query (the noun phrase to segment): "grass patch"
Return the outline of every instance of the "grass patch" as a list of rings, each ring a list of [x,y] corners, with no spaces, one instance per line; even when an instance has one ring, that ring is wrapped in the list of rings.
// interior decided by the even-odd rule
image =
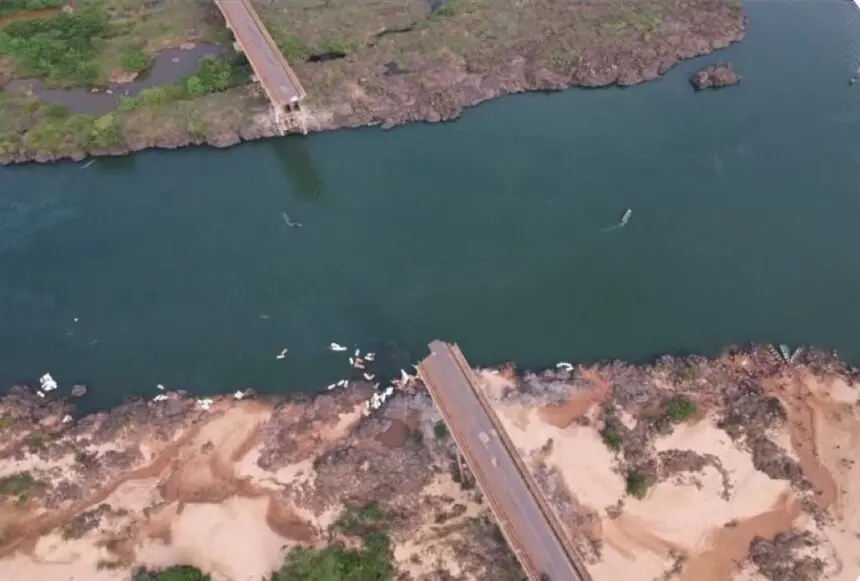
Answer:
[[[299,37],[292,35],[285,35],[275,34],[275,40],[278,47],[282,54],[286,57],[288,61],[295,62],[306,60],[310,56],[311,51],[306,43]]]
[[[697,411],[697,405],[691,400],[684,396],[674,396],[665,405],[664,413],[667,418],[674,422],[681,422],[685,421],[694,415]]]
[[[28,495],[31,490],[37,483],[36,479],[27,471],[0,478],[0,495],[21,497],[23,495]]]
[[[24,11],[34,11],[52,8],[58,8],[66,4],[67,0],[3,0],[0,3],[0,17]]]
[[[121,61],[121,65],[124,70],[131,73],[139,73],[145,70],[149,65],[149,59],[142,51],[134,49],[129,49],[122,54]]]
[[[99,116],[79,114],[58,118],[44,118],[27,133],[24,141],[28,147],[38,150],[52,150],[58,145],[70,142],[87,149],[101,149],[119,146],[123,144],[123,140],[117,116],[114,112]],[[38,435],[33,433],[28,439]],[[26,438],[25,442],[33,446]]]
[[[623,436],[619,429],[615,426],[610,424],[605,426],[600,432],[604,443],[612,450],[619,451],[623,448]]]
[[[639,498],[643,498],[647,492],[648,488],[648,481],[646,477],[643,473],[636,471],[631,471],[626,478],[626,490],[629,495]]]
[[[87,85],[98,77],[98,68],[94,61],[98,53],[97,46],[100,40],[109,35],[110,29],[106,12],[101,4],[93,2],[85,4],[72,13],[62,12],[48,19],[21,20],[9,23],[0,33],[0,55],[10,56],[21,68],[24,74],[42,77],[49,83],[56,84]]]
[[[434,424],[434,435],[437,440],[447,440],[450,434],[447,425],[441,420]]]

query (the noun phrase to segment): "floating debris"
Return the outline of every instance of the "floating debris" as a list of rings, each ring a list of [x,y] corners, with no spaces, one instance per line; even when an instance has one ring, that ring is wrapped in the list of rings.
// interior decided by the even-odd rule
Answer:
[[[287,227],[296,228],[302,228],[303,224],[299,222],[292,222],[286,212],[281,212],[282,217]]]
[[[40,383],[42,388],[45,392],[49,392],[57,389],[58,385],[57,383],[49,373],[45,373],[40,379]]]
[[[339,384],[335,383],[327,386],[327,390],[332,390],[338,386],[338,385]]]
[[[162,391],[166,390],[165,389],[164,385],[160,384],[159,383],[156,387],[158,390]]]
[[[90,167],[94,164],[96,160],[92,159],[93,160],[88,161],[79,167],[80,170],[84,170]]]
[[[363,375],[366,380],[369,381],[373,380],[375,376],[374,374],[368,373],[364,373]]]
[[[289,349],[285,348],[284,348],[276,355],[276,359],[280,360],[284,359]]]
[[[611,231],[616,230],[622,228],[627,225],[632,215],[632,209],[628,209],[624,213],[619,223],[613,226],[603,229],[603,231]]]
[[[366,361],[370,361],[370,362],[374,361],[375,357],[375,353],[370,352],[372,353],[367,353],[364,358],[365,358]]]
[[[329,350],[336,352],[346,351],[348,349],[347,348],[334,342],[331,342],[329,346]]]
[[[556,364],[556,368],[565,371],[569,372],[573,370],[574,366],[570,363],[566,362],[560,362]]]
[[[71,394],[74,397],[81,397],[87,394],[88,389],[85,385],[81,384],[77,384],[72,387]]]

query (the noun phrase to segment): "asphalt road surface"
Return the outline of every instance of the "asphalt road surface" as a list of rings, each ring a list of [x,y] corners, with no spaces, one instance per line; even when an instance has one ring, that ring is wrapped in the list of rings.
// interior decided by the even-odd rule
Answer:
[[[419,372],[432,394],[482,490],[487,497],[502,528],[527,573],[535,581],[544,573],[553,581],[583,581],[570,557],[541,508],[515,462],[499,437],[487,412],[478,398],[447,344],[439,340],[430,344],[431,354],[420,363]]]
[[[301,97],[285,67],[286,64],[278,49],[270,44],[258,24],[246,0],[215,0],[218,5],[257,76],[271,98],[283,107]]]

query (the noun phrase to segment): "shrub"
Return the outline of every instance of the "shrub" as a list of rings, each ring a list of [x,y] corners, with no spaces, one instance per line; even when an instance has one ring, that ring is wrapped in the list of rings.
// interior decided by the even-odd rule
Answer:
[[[648,482],[646,476],[640,472],[636,471],[628,473],[626,480],[626,490],[629,495],[639,498],[643,498],[647,492],[648,486]]]
[[[447,425],[441,420],[434,425],[434,434],[437,440],[446,440],[449,436],[449,431]]]
[[[601,431],[601,435],[605,444],[610,448],[617,451],[622,449],[623,443],[623,437],[619,429],[613,425],[606,425]]]
[[[108,20],[104,8],[95,4],[88,4],[73,13],[61,12],[51,18],[15,21],[8,24],[0,33],[0,54],[12,57],[27,73],[43,77],[52,82],[68,82],[82,85],[92,82],[98,74],[93,60],[96,54],[95,43],[108,32]]]
[[[184,565],[180,566],[175,566],[159,571],[153,571],[142,569],[136,571],[132,578],[132,581],[210,581],[210,576],[203,573],[195,567]]]
[[[423,433],[420,429],[412,429],[409,433],[409,440],[414,443],[419,445],[423,443],[424,438]]]
[[[18,12],[25,11],[32,11],[50,8],[58,8],[65,4],[68,0],[3,0],[0,4],[0,16],[4,16]]]
[[[124,53],[121,58],[121,66],[125,71],[133,73],[139,73],[145,70],[149,65],[149,58],[142,52],[138,50],[129,50]]]
[[[697,406],[693,401],[684,396],[675,396],[668,401],[665,407],[665,415],[671,420],[675,422],[681,422],[687,420],[697,412]]]

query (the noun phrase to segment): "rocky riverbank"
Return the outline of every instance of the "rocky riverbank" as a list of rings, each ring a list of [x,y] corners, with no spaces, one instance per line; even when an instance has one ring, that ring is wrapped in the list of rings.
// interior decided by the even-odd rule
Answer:
[[[372,555],[381,579],[518,581],[522,575],[465,467],[458,465],[453,442],[424,387],[416,380],[400,387],[383,408],[366,417],[363,404],[373,391],[365,384],[294,400],[218,397],[211,406],[181,392],[168,393],[154,401],[133,400],[112,410],[76,418],[69,400],[37,397],[28,387],[18,387],[0,400],[0,568],[13,579],[127,581],[140,566],[153,570],[189,564],[211,575],[214,581],[257,581],[282,566],[293,568],[281,578],[300,581],[323,550],[327,558]],[[854,579],[860,552],[860,446],[859,374],[832,354],[805,348],[786,358],[768,346],[733,349],[716,359],[665,357],[650,365],[634,366],[620,362],[520,373],[512,366],[478,371],[483,389],[595,581],[673,579],[686,581]]]
[[[311,95],[301,122],[310,132],[373,125],[388,128],[407,123],[448,121],[457,118],[463,109],[500,96],[527,91],[553,91],[573,87],[627,86],[658,78],[680,60],[711,53],[743,38],[747,19],[736,0],[697,0],[681,3],[642,1],[561,4],[548,0],[502,3],[486,0],[447,0],[445,9],[414,8],[409,1],[404,11],[387,11],[375,20],[369,14],[355,15],[350,29],[341,31],[342,41],[305,40],[290,34],[315,34],[320,25],[316,20],[294,23],[297,29],[284,29],[297,15],[268,3],[258,7]],[[191,145],[229,146],[278,134],[260,90],[247,86],[173,106],[153,107],[110,117],[117,130],[108,145],[92,145],[84,135],[58,135],[56,140],[28,139],[35,124],[26,122],[27,108],[22,106],[23,119],[15,121],[0,146],[0,163],[45,162],[105,155],[122,155],[150,148],[176,148]],[[321,18],[343,28],[344,8],[324,8]]]

